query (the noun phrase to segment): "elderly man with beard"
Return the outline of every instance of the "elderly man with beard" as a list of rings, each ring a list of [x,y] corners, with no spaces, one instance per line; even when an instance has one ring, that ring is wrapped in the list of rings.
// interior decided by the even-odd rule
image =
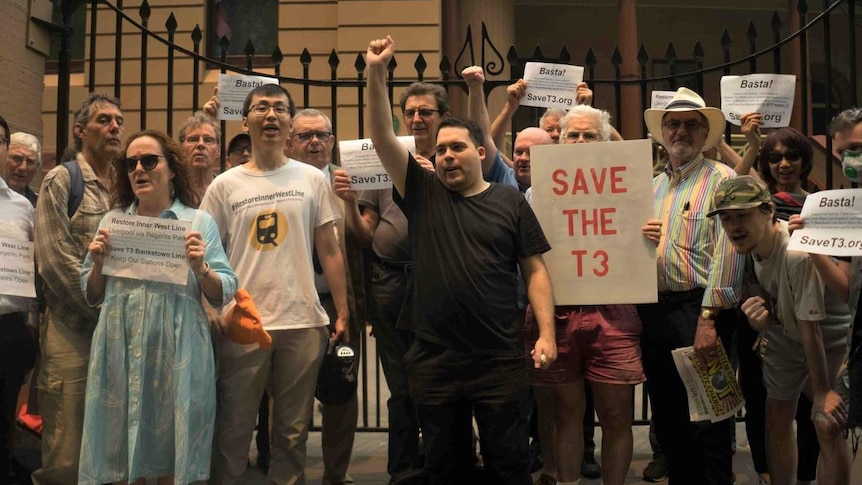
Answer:
[[[657,437],[670,462],[670,483],[730,485],[733,481],[731,436],[732,418],[716,423],[690,422],[685,388],[676,370],[671,353],[676,348],[693,345],[699,359],[707,363],[716,359],[719,344],[729,345],[729,339],[719,340],[718,333],[733,332],[734,312],[722,310],[735,308],[742,275],[742,259],[734,251],[718,221],[706,219],[706,214],[713,209],[712,195],[720,182],[735,175],[733,169],[703,157],[702,152],[715,144],[722,135],[726,120],[719,109],[708,107],[698,94],[686,88],[680,88],[664,109],[647,109],[644,115],[647,127],[655,140],[666,147],[670,159],[665,171],[654,178],[654,219],[648,220],[642,228],[644,236],[657,246],[659,299],[657,303],[639,306],[638,310],[643,324],[642,345],[643,363],[648,381]]]

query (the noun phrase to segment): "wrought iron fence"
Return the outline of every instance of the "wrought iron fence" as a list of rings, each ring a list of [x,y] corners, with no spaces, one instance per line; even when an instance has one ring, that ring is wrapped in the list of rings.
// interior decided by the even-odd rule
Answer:
[[[675,89],[679,85],[693,81],[695,90],[703,92],[706,77],[730,74],[733,68],[754,72],[792,73],[798,76],[802,103],[797,128],[806,133],[823,132],[823,126],[814,127],[810,111],[817,110],[819,120],[829,120],[838,110],[858,105],[858,76],[856,62],[856,0],[824,0],[822,11],[808,21],[808,2],[799,0],[797,7],[800,28],[792,33],[783,25],[780,13],[775,10],[770,24],[768,45],[758,48],[759,31],[751,21],[745,34],[749,52],[745,57],[731,59],[732,38],[726,28],[720,39],[723,63],[705,67],[706,53],[700,42],[696,42],[691,52],[695,68],[687,70],[678,53],[679,46],[670,41],[660,61],[667,66],[667,75],[650,77],[648,68],[652,59],[642,43],[637,54],[639,77],[625,80],[622,73],[623,57],[617,48],[609,59],[598,59],[591,47],[583,59],[585,78],[593,87],[608,86],[612,88],[611,112],[620,123],[638,123],[644,137],[647,133],[642,119],[633,120],[622,117],[622,91],[634,88],[639,90],[642,110],[648,107],[648,93],[654,89]],[[225,36],[218,41],[222,53],[218,59],[206,57],[201,51],[203,32],[197,24],[191,32],[192,49],[176,44],[178,28],[177,19],[172,12],[164,25],[166,36],[154,32],[149,25],[151,9],[146,0],[138,8],[136,18],[124,10],[122,1],[89,0],[89,60],[97,59],[98,15],[114,15],[114,55],[113,88],[116,95],[120,94],[123,63],[123,33],[127,27],[140,34],[141,79],[140,84],[140,125],[142,129],[148,126],[148,55],[150,42],[162,43],[167,49],[166,85],[167,132],[172,134],[175,93],[174,73],[178,57],[193,60],[192,98],[198,103],[202,78],[201,66],[232,73],[269,76],[274,74],[255,72],[254,66],[260,66],[259,54],[250,40],[244,47],[245,67],[229,64],[226,52],[230,42]],[[437,67],[439,74],[429,81],[454,89],[467,90],[460,76],[461,67],[480,64],[490,76],[484,87],[486,95],[517,80],[523,73],[527,61],[577,63],[564,45],[556,56],[546,56],[539,46],[527,57],[510,47],[504,56],[491,39],[483,22],[477,41],[470,26],[454,62],[444,53]],[[365,60],[360,52],[353,60],[355,79],[339,78],[338,69],[342,59],[334,49],[325,60],[330,71],[330,79],[315,79],[310,76],[310,66],[319,60],[304,49],[297,60],[302,65],[302,78],[281,76],[285,56],[277,45],[269,57],[275,77],[290,90],[301,90],[303,102],[308,108],[311,89],[329,90],[333,128],[338,133],[339,97],[353,90],[359,107],[364,106]],[[63,24],[56,29],[62,39],[58,67],[57,128],[56,136],[58,151],[67,144],[71,64],[68,39],[71,33],[68,27],[72,14],[71,1],[64,1]],[[836,104],[833,98],[832,16],[840,18],[847,23],[847,40],[849,89]],[[381,388],[369,389],[369,365],[373,365],[377,384],[382,382],[379,364],[366,361],[362,365],[362,430],[381,430]],[[825,72],[822,103],[812,106],[809,89],[809,38],[816,29],[822,29],[824,48],[822,55]],[[389,66],[389,87],[391,100],[394,88],[425,80],[429,65],[420,53],[413,59],[412,68],[415,75],[396,79],[395,73],[404,57],[393,59]],[[820,150],[825,160],[825,182],[821,188],[833,188],[835,182],[830,138]],[[801,69],[793,73],[782,62],[782,55],[790,52],[796,39]],[[600,62],[610,62],[615,75],[608,79],[596,78],[596,69]],[[531,109],[528,119],[514,120],[513,131],[538,121],[539,109]],[[88,63],[88,90],[95,91],[97,62]],[[636,423],[648,422],[647,404],[643,401]],[[364,136],[364,112],[359,108],[357,123],[360,138]],[[724,137],[730,142],[731,134],[729,124]],[[370,419],[370,407],[374,407],[376,419]],[[377,397],[369,407],[371,397]]]

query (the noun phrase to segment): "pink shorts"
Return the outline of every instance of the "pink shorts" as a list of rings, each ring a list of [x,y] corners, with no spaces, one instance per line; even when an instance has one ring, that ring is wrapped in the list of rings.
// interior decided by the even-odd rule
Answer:
[[[554,387],[584,378],[588,381],[613,384],[637,384],[645,381],[641,357],[640,338],[642,331],[642,324],[633,305],[587,305],[583,306],[559,306],[555,308],[555,332],[558,357],[547,370],[533,369],[530,353],[538,338],[538,327],[531,307],[527,311],[525,326],[526,338],[526,356],[529,361],[530,374],[532,385]]]

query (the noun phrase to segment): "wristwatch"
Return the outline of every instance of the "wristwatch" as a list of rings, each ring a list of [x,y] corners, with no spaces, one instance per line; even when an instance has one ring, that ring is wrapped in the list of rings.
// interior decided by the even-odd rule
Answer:
[[[710,309],[703,309],[700,314],[700,318],[706,320],[716,320],[717,316],[718,316],[718,312]]]

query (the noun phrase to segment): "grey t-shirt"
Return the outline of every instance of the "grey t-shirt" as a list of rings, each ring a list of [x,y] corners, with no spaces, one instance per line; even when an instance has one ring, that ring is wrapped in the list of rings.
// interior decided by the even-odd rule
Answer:
[[[406,262],[411,260],[408,236],[408,222],[402,210],[393,202],[392,189],[380,189],[378,190],[366,190],[359,192],[358,203],[362,206],[375,210],[379,215],[379,223],[373,237],[372,250],[378,257],[389,261]]]
[[[849,326],[851,322],[849,308],[835,293],[825,287],[807,253],[788,251],[789,236],[786,222],[779,221],[782,227],[775,240],[772,253],[765,261],[754,261],[754,268],[759,284],[771,297],[771,308],[784,328],[785,334],[797,341],[801,341],[797,321],[802,320],[819,322],[825,350],[846,346]]]

